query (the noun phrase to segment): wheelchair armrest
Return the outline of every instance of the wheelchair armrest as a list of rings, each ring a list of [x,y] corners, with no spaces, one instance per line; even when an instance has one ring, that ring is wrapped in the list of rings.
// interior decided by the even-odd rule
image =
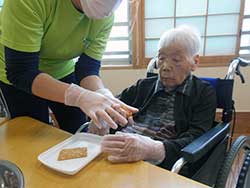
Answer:
[[[75,133],[75,134],[78,133],[79,133],[88,128],[90,124],[90,122],[86,122],[80,126]]]
[[[181,150],[182,157],[188,162],[192,163],[198,160],[203,157],[206,153],[223,139],[228,134],[230,126],[230,123],[224,123],[222,122],[217,125],[201,136],[196,139],[191,143]]]

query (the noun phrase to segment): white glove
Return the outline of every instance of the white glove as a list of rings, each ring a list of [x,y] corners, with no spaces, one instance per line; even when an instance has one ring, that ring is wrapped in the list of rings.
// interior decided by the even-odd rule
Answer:
[[[103,88],[96,90],[96,92],[101,94],[110,98],[115,98],[110,90],[106,88]]]
[[[100,122],[102,123],[102,127],[100,128],[97,127],[93,122],[94,121],[91,121],[88,128],[88,133],[94,134],[98,135],[103,136],[110,133],[110,128],[107,124],[106,122]]]
[[[106,135],[110,133],[110,128],[107,124],[107,123],[103,121],[104,122],[100,122],[102,123],[102,127],[100,128],[95,125],[93,121],[91,121],[88,128],[88,133],[95,134],[101,136],[102,136]],[[128,123],[129,125],[133,125],[135,123],[133,119],[133,117],[129,117],[128,119]]]
[[[128,117],[128,112],[132,112],[132,114],[137,112],[139,110],[135,108],[127,105],[125,103],[114,97],[112,93],[109,89],[105,88],[101,88],[101,89],[96,90],[96,92],[101,94],[107,97],[111,100],[116,104],[120,104],[118,105],[111,106],[124,117],[127,119],[132,117]],[[105,126],[106,125],[102,126],[105,127]],[[105,122],[104,123],[105,125]]]
[[[113,135],[105,135],[101,144],[101,149],[103,152],[107,152],[109,154],[108,159],[110,161],[114,163],[132,162],[136,161],[143,160],[153,161],[158,164],[164,160],[165,156],[165,149],[163,143],[159,141],[156,141],[148,137],[137,134],[125,133],[118,132],[120,133]]]
[[[101,121],[105,121],[111,128],[116,129],[118,125],[114,122],[116,122],[122,125],[126,125],[127,123],[127,119],[122,116],[113,106],[119,106],[119,104],[114,103],[112,100],[100,94],[83,88],[77,85],[73,84],[71,84],[69,88],[65,91],[65,103],[66,105],[78,107],[89,116],[100,129],[102,125]]]

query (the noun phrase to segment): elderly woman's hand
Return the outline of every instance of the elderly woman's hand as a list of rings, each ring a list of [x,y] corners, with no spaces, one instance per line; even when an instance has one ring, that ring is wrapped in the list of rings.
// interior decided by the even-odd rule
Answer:
[[[109,154],[108,159],[110,161],[114,163],[132,162],[142,160],[154,161],[159,163],[163,161],[165,157],[165,149],[163,143],[159,141],[156,141],[148,137],[136,134],[118,132],[118,134],[112,135],[108,135],[104,136],[101,146],[102,151],[107,153]]]
[[[98,135],[103,136],[107,134],[109,134],[110,130],[110,128],[107,124],[103,123],[102,122],[102,126],[103,127],[99,128],[95,125],[93,121],[91,121],[89,126],[88,129],[88,133],[90,133]]]

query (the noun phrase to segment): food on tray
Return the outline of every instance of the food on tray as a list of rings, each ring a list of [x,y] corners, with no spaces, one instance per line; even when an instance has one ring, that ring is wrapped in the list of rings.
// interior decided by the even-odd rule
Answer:
[[[87,147],[78,147],[76,148],[62,149],[59,154],[58,157],[58,159],[56,160],[60,161],[65,160],[78,158],[87,157]]]

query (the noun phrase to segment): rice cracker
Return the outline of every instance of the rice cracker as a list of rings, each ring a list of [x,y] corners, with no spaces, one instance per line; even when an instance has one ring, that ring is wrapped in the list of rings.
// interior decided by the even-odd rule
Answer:
[[[78,147],[76,148],[62,149],[59,154],[58,157],[58,159],[56,160],[60,161],[65,160],[78,158],[87,157],[87,147]]]

